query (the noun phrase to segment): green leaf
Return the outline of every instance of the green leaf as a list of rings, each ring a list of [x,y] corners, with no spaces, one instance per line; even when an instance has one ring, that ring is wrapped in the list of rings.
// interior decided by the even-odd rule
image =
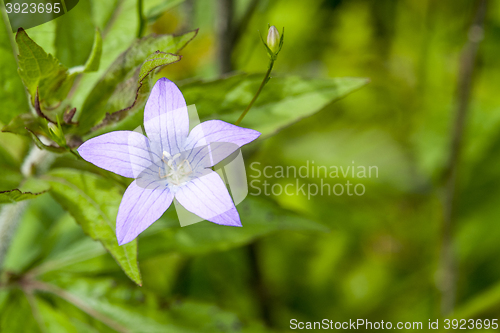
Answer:
[[[487,312],[491,309],[498,307],[498,304],[500,304],[500,284],[496,283],[485,291],[481,293],[478,293],[468,301],[461,305],[456,309],[451,317],[459,319],[466,318],[476,318],[482,314]]]
[[[99,29],[96,29],[95,33],[94,42],[91,53],[89,57],[86,62],[84,72],[93,72],[98,70],[99,68],[101,55],[102,53],[102,38]]]
[[[94,33],[94,25],[92,21],[91,8],[90,1],[80,1],[76,7],[64,15],[55,20],[56,24],[56,34],[55,38],[56,54],[57,59],[63,64],[69,68],[83,65],[91,51],[93,43]]]
[[[18,189],[12,189],[14,190],[5,191],[1,191],[0,194],[0,204],[11,203],[12,203],[25,200],[32,199],[46,192],[46,190],[41,192],[36,193],[28,192],[24,192]]]
[[[103,37],[102,51],[99,69],[95,75],[82,75],[72,99],[72,106],[80,110],[86,98],[99,80],[118,57],[122,53],[135,41],[138,25],[137,4],[137,0],[111,0],[107,1],[95,0],[90,0],[92,11],[93,22],[101,32],[107,32]]]
[[[56,153],[61,153],[66,152],[66,148],[45,144],[40,140],[40,139],[35,133],[28,129],[28,132],[33,140],[35,144],[39,149],[44,150],[45,150]]]
[[[74,81],[75,74],[69,75],[66,67],[60,64],[58,60],[51,55],[47,53],[28,36],[22,28],[16,33],[16,40],[19,50],[19,67],[18,71],[27,89],[31,96],[31,103],[34,105],[35,94],[38,86],[42,105],[47,106],[52,108],[58,106],[61,101],[65,99]]]
[[[252,108],[242,122],[241,126],[251,128],[261,132],[263,136],[271,135],[283,128],[303,118],[314,114],[332,102],[341,98],[367,84],[368,80],[364,78],[341,78],[319,79],[308,79],[292,76],[290,77],[273,77],[266,85]],[[196,104],[201,120],[212,119],[220,119],[234,123],[252,99],[264,76],[256,73],[251,75],[239,75],[208,82],[198,81],[182,86],[181,89],[188,104]]]
[[[39,179],[34,178],[30,178],[23,182],[23,183],[18,189],[14,189],[0,192],[0,204],[9,203],[13,203],[21,201],[35,198],[43,194],[49,190],[49,185],[45,182]]]
[[[79,130],[82,134],[87,132],[101,121],[107,113],[112,113],[129,107],[134,105],[140,84],[139,75],[140,69],[145,60],[149,56],[159,50],[163,52],[176,54],[192,40],[197,35],[197,30],[181,35],[176,36],[170,35],[151,35],[138,40],[128,49],[122,53],[92,90],[83,105],[79,118]]]
[[[22,82],[17,72],[17,65],[10,38],[13,38],[12,32],[6,29],[7,25],[3,23],[3,18],[0,18],[0,79],[0,98],[2,105],[2,109],[0,113],[0,121],[5,124],[9,122],[13,117],[22,113],[29,111],[29,107]]]
[[[148,314],[151,315],[151,309],[139,309],[128,304],[134,300],[123,298],[118,302],[111,302],[112,298],[102,294],[103,292],[113,289],[113,281],[109,279],[102,281],[93,281],[89,279],[84,280],[80,279],[76,281],[72,280],[69,284],[64,283],[64,290],[59,288],[53,288],[55,296],[60,298],[72,304],[90,316],[119,332],[128,332],[133,333],[150,332],[193,333],[198,331],[183,328],[170,323],[172,320],[166,323],[165,316],[169,313],[163,310],[161,322],[149,317]],[[60,303],[56,301],[59,305],[59,309],[66,307]],[[145,308],[144,304],[141,305]]]
[[[30,113],[24,113],[13,118],[7,125],[2,128],[2,132],[6,132],[28,136],[30,136],[29,131],[39,134],[42,134],[46,132],[42,129],[43,123],[43,118],[37,117]]]
[[[40,140],[39,136],[43,136],[48,138],[51,137],[50,133],[48,129],[48,125],[46,120],[40,117],[35,116],[31,113],[27,113],[14,117],[10,123],[2,128],[2,132],[7,132],[26,136],[30,137],[38,148],[49,151],[58,153],[62,153],[66,151],[64,148],[56,146],[52,144],[45,144]]]
[[[175,211],[173,207],[157,222],[145,232],[143,237],[140,241],[141,245],[141,257],[148,257],[167,252],[178,252],[193,255],[217,251],[221,251],[248,244],[253,240],[280,230],[328,232],[328,228],[284,209],[268,199],[249,196],[241,203],[237,207],[242,223],[242,228],[220,226],[206,221],[180,228]]]
[[[125,118],[128,114],[132,114],[144,107],[153,85],[151,73],[155,70],[160,68],[166,65],[174,63],[180,60],[180,56],[168,53],[158,51],[147,57],[140,69],[138,77],[138,86],[135,98],[131,105],[119,111],[110,114],[108,113],[98,127],[101,128],[120,121]],[[134,92],[124,90],[117,93],[117,99],[122,94],[126,94],[130,95]],[[109,127],[104,131],[111,131]],[[100,132],[96,132],[92,135],[96,135]],[[134,80],[136,79],[134,74]]]
[[[75,219],[87,234],[95,240],[99,240],[110,253],[128,276],[140,286],[142,283],[137,261],[137,242],[133,241],[122,246],[118,245],[115,233],[115,223],[119,205],[123,194],[108,180],[90,173],[66,169],[58,169],[50,172],[45,178],[51,185],[50,193]]]
[[[153,70],[180,60],[180,56],[174,54],[162,52],[157,50],[156,52],[147,57],[140,69],[139,78],[139,82],[142,82]]]
[[[4,306],[1,310],[0,323],[0,328],[1,332],[39,332],[38,326],[34,318],[28,301],[23,293],[20,289],[10,292]]]
[[[26,147],[25,145],[26,141],[22,138],[9,133],[0,133],[0,165],[5,168],[6,166],[16,170],[20,169],[22,161],[23,160]]]
[[[43,324],[47,332],[54,333],[79,332],[71,321],[70,317],[66,316],[62,310],[60,309],[52,307],[47,301],[40,297],[36,297],[35,302],[37,308]]]

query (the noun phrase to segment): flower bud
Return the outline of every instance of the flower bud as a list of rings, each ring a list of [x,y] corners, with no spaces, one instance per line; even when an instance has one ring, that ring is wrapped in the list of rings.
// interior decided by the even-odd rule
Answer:
[[[60,146],[62,147],[66,144],[66,140],[65,139],[64,134],[61,128],[58,124],[50,123],[50,121],[47,125],[47,126],[51,139],[55,142]]]
[[[275,53],[279,50],[280,38],[279,32],[278,31],[274,25],[269,28],[268,32],[267,41],[267,45],[272,52]]]
[[[56,137],[59,137],[60,135],[60,131],[57,125],[49,122],[47,126],[50,133]]]

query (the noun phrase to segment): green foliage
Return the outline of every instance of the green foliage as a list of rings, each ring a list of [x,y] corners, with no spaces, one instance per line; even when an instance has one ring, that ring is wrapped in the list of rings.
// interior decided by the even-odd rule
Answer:
[[[0,332],[255,332],[287,332],[290,318],[313,322],[325,317],[339,322],[361,317],[371,321],[423,321],[440,318],[440,256],[443,203],[443,174],[450,152],[450,129],[454,121],[461,56],[476,6],[475,1],[352,0],[348,1],[262,1],[252,10],[248,10],[255,1],[236,1],[230,27],[235,34],[223,41],[215,23],[222,23],[220,7],[209,1],[143,0],[143,39],[136,40],[139,19],[138,0],[82,1],[70,14],[19,35],[20,51],[13,51],[9,34],[0,33],[0,120],[5,130],[26,136],[0,133],[0,207],[26,206],[0,274]],[[242,149],[247,166],[256,160],[264,166],[300,167],[305,165],[349,167],[355,165],[378,166],[378,177],[360,179],[350,175],[337,178],[297,177],[300,184],[320,186],[347,182],[364,184],[365,195],[318,195],[310,198],[300,195],[249,196],[237,206],[244,228],[222,227],[205,221],[181,228],[173,206],[128,248],[116,246],[114,220],[127,181],[86,163],[41,137],[48,137],[46,121],[29,109],[35,86],[39,86],[44,114],[54,120],[76,107],[78,111],[73,122],[61,122],[65,142],[75,147],[90,137],[120,129],[134,129],[142,123],[144,105],[154,81],[163,75],[178,84],[188,104],[195,104],[201,120],[216,119],[234,122],[256,93],[270,59],[258,38],[269,23],[286,27],[287,35],[267,84],[241,125],[264,133],[260,140]],[[500,4],[489,0],[483,41],[476,61],[457,177],[453,238],[457,280],[455,318],[497,318],[500,301],[498,250],[500,203],[500,110],[497,90],[500,65],[498,61]],[[221,45],[231,41],[231,73],[220,73]],[[27,173],[49,180],[52,195],[41,195],[49,186],[34,187],[25,180]],[[296,180],[273,176],[258,179],[283,186]],[[21,78],[17,73],[16,53],[20,53]],[[18,205],[7,205],[18,199],[28,199]],[[175,35],[199,27],[197,32]],[[31,169],[25,162],[34,159]],[[37,145],[46,151],[29,148]]]
[[[298,77],[292,76],[288,77],[276,77],[271,79],[249,112],[251,116],[244,119],[240,125],[257,130],[262,133],[263,137],[274,135],[282,129],[306,117],[313,115],[331,103],[366,85],[369,80],[361,78],[305,79]],[[246,75],[242,74],[211,81],[195,81],[181,86],[182,91],[188,105],[194,104],[202,121],[213,119],[220,119],[232,123],[237,119],[251,100],[262,80],[262,74]],[[95,135],[112,130],[136,129],[142,122],[142,114],[136,114],[129,117],[120,122],[107,127],[94,133]],[[133,106],[140,109],[144,108],[146,98],[137,103]]]
[[[75,74],[69,74],[67,68],[60,64],[58,60],[51,55],[46,53],[43,49],[32,40],[23,29],[19,29],[16,35],[16,41],[19,51],[19,73],[31,97],[31,101],[33,105],[36,92],[39,89],[41,104],[46,107],[54,107],[64,99],[68,93],[72,85],[75,78]]]
[[[367,84],[368,79],[356,78],[310,79],[305,79],[298,77],[273,77],[269,82],[249,112],[250,117],[245,117],[240,126],[251,128],[260,131],[264,137],[274,134],[281,129],[305,117],[310,116],[319,111],[332,102],[341,98]],[[254,74],[250,75],[237,75],[224,79],[208,82],[196,81],[183,86],[183,93],[188,104],[195,104],[201,119],[220,119],[230,122],[235,121],[251,100],[262,80],[262,75]]]
[[[167,35],[151,36],[145,37],[137,41],[128,49],[120,55],[90,93],[84,103],[79,118],[79,133],[85,133],[102,120],[107,113],[111,114],[134,105],[136,98],[139,98],[138,91],[141,85],[139,78],[141,67],[145,60],[154,53],[159,50],[166,53],[177,53],[196,36],[197,31],[191,32],[177,36]],[[163,66],[167,64],[179,60],[175,57],[168,57],[159,65]]]
[[[90,1],[82,1],[72,10],[55,20],[56,24],[55,46],[57,51],[56,56],[60,62],[69,68],[83,65],[91,52],[93,36],[92,32],[95,28],[92,21],[91,10],[91,5]]]
[[[107,113],[105,118],[102,121],[95,129],[105,127],[104,131],[110,131],[106,127],[121,120],[143,108],[146,102],[150,92],[154,84],[153,79],[153,75],[151,75],[155,70],[167,65],[174,63],[180,60],[180,56],[168,53],[158,51],[147,57],[140,69],[138,77],[136,79],[137,71],[134,74],[134,81],[138,80],[138,85],[135,98],[132,102],[132,104],[125,108],[113,113]],[[135,93],[131,89],[128,91],[129,97]],[[125,92],[123,90],[120,94]]]
[[[9,294],[1,310],[2,312],[2,316],[0,316],[0,329],[4,332],[22,332],[26,330],[35,332],[38,328],[35,318],[31,314],[30,306],[27,299],[19,289]]]
[[[142,66],[141,66],[138,79],[141,84],[145,78],[154,70],[171,63],[176,62],[180,60],[180,56],[159,51],[157,51],[146,58]]]
[[[2,132],[5,132],[29,136],[30,131],[34,133],[41,134],[45,132],[43,129],[44,121],[39,117],[37,117],[30,113],[25,113],[14,117],[7,125],[2,128]]]
[[[237,206],[244,228],[222,227],[206,221],[182,228],[178,228],[178,220],[172,209],[169,210],[170,214],[161,219],[145,232],[144,239],[140,241],[141,245],[140,257],[144,258],[171,252],[178,252],[190,255],[198,255],[216,251],[222,251],[245,245],[261,237],[272,234],[278,231],[306,231],[327,232],[328,228],[313,221],[301,217],[280,207],[271,201],[250,196]]]
[[[34,193],[28,192],[24,192],[17,189],[12,189],[14,190],[6,191],[0,191],[0,204],[11,203],[12,203],[29,199],[32,199],[46,192],[42,192]]]
[[[10,37],[12,36],[3,23],[3,19],[0,28],[0,88],[2,92],[2,102],[1,100],[2,109],[0,113],[0,122],[7,124],[13,117],[29,110],[29,108],[22,83],[21,79],[17,73],[17,66],[15,56],[12,48]]]
[[[137,242],[133,241],[123,246],[119,246],[115,234],[115,222],[119,204],[122,194],[116,186],[110,181],[92,174],[69,170],[60,169],[52,171],[45,178],[51,186],[50,194],[72,215],[90,237],[101,242],[131,279],[138,284],[142,283],[137,261]]]

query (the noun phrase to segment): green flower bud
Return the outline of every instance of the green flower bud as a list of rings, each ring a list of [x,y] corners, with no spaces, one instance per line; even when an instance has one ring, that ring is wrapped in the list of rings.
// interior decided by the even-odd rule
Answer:
[[[274,25],[270,27],[269,27],[267,39],[267,45],[272,52],[276,54],[279,50],[280,40],[280,36],[278,31],[276,27]]]
[[[59,129],[57,125],[49,122],[47,126],[49,131],[55,138],[59,138],[61,135],[62,134]]]
[[[47,125],[48,131],[50,136],[52,140],[58,144],[59,146],[63,147],[66,145],[66,141],[62,129],[59,124],[49,123]]]

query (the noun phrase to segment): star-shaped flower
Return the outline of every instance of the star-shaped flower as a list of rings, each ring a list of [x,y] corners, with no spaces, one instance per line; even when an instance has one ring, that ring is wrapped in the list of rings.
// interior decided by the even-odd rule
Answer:
[[[125,192],[118,211],[116,227],[117,238],[120,245],[130,242],[154,222],[159,219],[171,204],[174,198],[189,211],[213,223],[231,226],[241,226],[239,215],[222,179],[211,167],[221,161],[242,146],[256,139],[261,134],[255,130],[242,128],[219,120],[210,120],[197,125],[189,133],[189,119],[186,103],[182,94],[174,83],[165,78],[160,78],[154,86],[145,107],[144,114],[144,127],[147,137],[137,132],[129,131],[114,131],[88,140],[79,147],[78,151],[82,158],[99,167],[129,178],[135,178]]]

